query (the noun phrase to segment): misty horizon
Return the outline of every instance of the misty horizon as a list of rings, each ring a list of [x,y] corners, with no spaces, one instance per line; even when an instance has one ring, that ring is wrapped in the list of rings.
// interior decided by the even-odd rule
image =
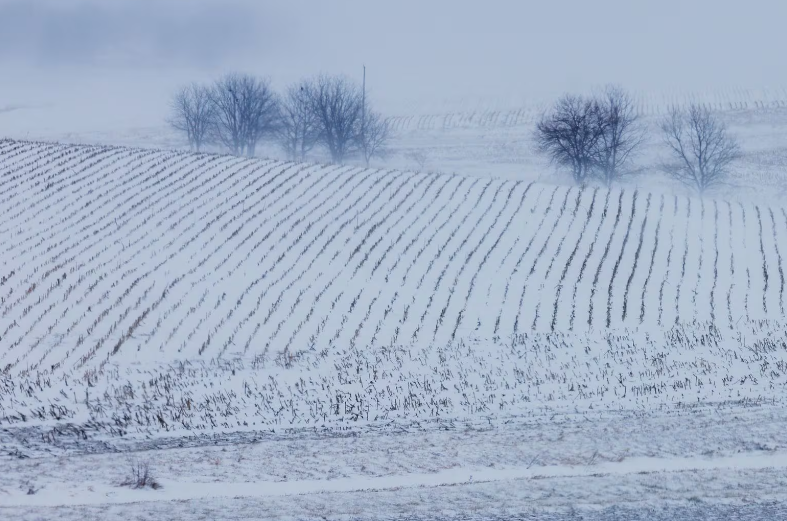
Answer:
[[[339,0],[328,5],[320,2],[182,1],[0,0],[0,64],[17,74],[5,74],[0,87],[13,94],[20,74],[44,79],[55,73],[68,83],[90,85],[92,79],[135,73],[167,79],[196,73],[208,77],[235,69],[270,77],[278,87],[319,72],[339,73],[359,78],[364,64],[369,68],[370,88],[385,102],[422,99],[436,102],[463,97],[545,97],[561,91],[585,91],[606,83],[622,84],[635,91],[696,90],[731,86],[753,88],[781,86],[787,77],[780,67],[762,67],[761,63],[777,63],[784,39],[779,26],[787,7],[771,2],[749,2],[744,10],[735,2],[650,2],[646,5],[611,0],[590,3],[573,0],[545,3],[496,0],[486,3],[435,1],[426,5],[410,0],[382,5],[354,0]]]

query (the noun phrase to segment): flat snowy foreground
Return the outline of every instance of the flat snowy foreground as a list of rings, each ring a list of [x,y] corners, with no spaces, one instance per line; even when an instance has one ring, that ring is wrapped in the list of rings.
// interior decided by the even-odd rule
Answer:
[[[636,519],[637,514],[667,507],[684,510],[703,506],[718,513],[747,508],[776,509],[773,503],[787,501],[787,433],[783,428],[787,415],[783,407],[726,405],[659,414],[607,413],[592,419],[584,415],[556,415],[544,423],[514,419],[457,424],[451,428],[432,430],[414,427],[382,432],[357,429],[342,436],[296,437],[253,442],[230,437],[197,447],[145,449],[146,440],[128,441],[122,446],[105,445],[103,454],[86,454],[73,447],[28,458],[2,456],[5,471],[0,478],[0,514],[9,519],[137,518],[200,519],[428,518],[469,519],[542,513],[559,517],[573,508],[592,519]],[[134,490],[120,485],[129,475],[132,461],[149,461],[161,489]]]
[[[553,509],[501,510],[489,513],[469,512],[442,514],[444,513],[424,512],[413,515],[393,515],[381,513],[372,517],[368,516],[348,515],[329,517],[322,514],[314,515],[307,519],[322,519],[406,521],[511,521],[522,520],[545,521],[674,521],[756,521],[785,519],[787,508],[783,504],[770,502],[762,504],[734,505],[665,505],[657,507],[606,507],[599,509],[570,508],[564,509]],[[219,504],[208,502],[202,505],[186,505],[177,502],[163,508],[161,503],[136,503],[133,507],[61,508],[46,511],[43,515],[31,510],[14,510],[15,519],[35,521],[46,519],[85,521],[102,520],[146,521],[150,519],[166,519],[239,520],[272,519],[269,509],[256,502],[244,502],[233,500],[231,504]],[[279,516],[283,519],[299,519],[294,516]]]

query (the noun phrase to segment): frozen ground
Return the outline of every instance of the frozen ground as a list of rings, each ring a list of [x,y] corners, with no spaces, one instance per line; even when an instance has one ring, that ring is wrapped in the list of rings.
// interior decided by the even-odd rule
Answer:
[[[787,219],[780,202],[787,114],[779,105],[723,109],[722,115],[744,139],[748,153],[732,186],[715,199],[687,199],[665,181],[635,192],[632,185],[612,191],[558,187],[528,149],[529,124],[500,125],[500,115],[443,127],[403,125],[385,170],[329,167],[99,146],[75,147],[18,141],[0,143],[0,277],[0,467],[0,518],[21,519],[273,519],[766,519],[787,518],[787,437],[783,430],[787,347],[784,320],[784,241]],[[68,140],[178,146],[162,127],[145,130],[44,135]],[[162,490],[132,490],[118,485],[129,476],[131,461],[150,461]],[[459,176],[393,171],[393,166],[467,173]]]
[[[0,479],[0,511],[16,519],[128,518],[285,519],[487,519],[491,518],[580,519],[658,519],[670,512],[679,519],[718,519],[713,515],[778,515],[787,496],[787,435],[784,430],[785,412],[781,405],[728,404],[644,413],[626,412],[591,415],[555,414],[535,419],[514,418],[448,422],[440,426],[408,425],[381,431],[358,428],[341,433],[293,433],[275,438],[248,434],[245,438],[219,436],[193,448],[155,448],[156,440],[123,441],[86,455],[77,447],[24,457],[3,457],[6,471]],[[132,461],[150,461],[161,490],[132,490],[118,485],[128,477]]]

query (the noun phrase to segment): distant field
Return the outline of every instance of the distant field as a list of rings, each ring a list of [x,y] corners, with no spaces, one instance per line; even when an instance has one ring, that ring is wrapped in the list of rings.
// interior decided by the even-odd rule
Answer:
[[[428,130],[462,128],[489,128],[531,125],[549,105],[547,101],[530,101],[500,100],[496,102],[488,100],[465,100],[461,102],[446,102],[437,110],[426,110],[413,106],[407,114],[392,116],[390,120],[393,128],[398,131]],[[681,92],[635,93],[635,111],[642,117],[660,116],[666,114],[671,107],[681,107],[693,103],[698,103],[716,112],[753,111],[787,108],[787,88],[776,87],[767,89],[737,89],[733,88],[706,92]]]
[[[554,98],[540,100],[513,97],[509,98],[445,100],[427,105],[412,103],[381,104],[394,129],[386,157],[373,159],[373,166],[389,169],[450,173],[476,177],[570,184],[570,179],[564,177],[533,150],[532,133],[535,121]],[[645,170],[643,176],[626,180],[624,187],[656,189],[682,194],[687,192],[658,172],[655,167],[664,155],[657,123],[670,107],[698,102],[714,109],[741,143],[744,157],[735,167],[733,177],[715,194],[729,200],[755,201],[778,205],[787,190],[787,146],[787,89],[780,87],[757,89],[721,89],[704,92],[681,91],[632,93],[637,100],[638,111],[649,130],[647,143],[637,158],[637,165]],[[67,143],[184,150],[187,146],[185,139],[166,125],[166,102],[157,108],[147,96],[129,97],[128,105],[118,108],[116,102],[103,110],[97,110],[92,99],[46,103],[20,102],[17,110],[0,114],[0,136]],[[263,143],[258,150],[259,155],[274,158],[284,157],[276,143]],[[329,159],[317,150],[311,160],[318,162]]]

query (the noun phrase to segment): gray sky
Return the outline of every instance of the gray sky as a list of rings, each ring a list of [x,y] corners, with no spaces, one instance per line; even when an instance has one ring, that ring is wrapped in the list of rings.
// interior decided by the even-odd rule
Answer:
[[[612,81],[638,91],[699,90],[733,86],[766,87],[787,84],[787,71],[782,54],[787,42],[782,22],[787,18],[787,2],[776,0],[467,0],[0,0],[0,64],[8,71],[22,71],[0,77],[0,95],[15,101],[21,93],[48,92],[54,77],[68,92],[96,88],[120,77],[124,86],[151,95],[187,78],[208,78],[234,68],[270,76],[278,86],[319,71],[360,75],[362,63],[369,67],[369,83],[377,98],[393,108],[412,101],[425,105],[455,98],[543,97],[567,90],[582,91]]]

